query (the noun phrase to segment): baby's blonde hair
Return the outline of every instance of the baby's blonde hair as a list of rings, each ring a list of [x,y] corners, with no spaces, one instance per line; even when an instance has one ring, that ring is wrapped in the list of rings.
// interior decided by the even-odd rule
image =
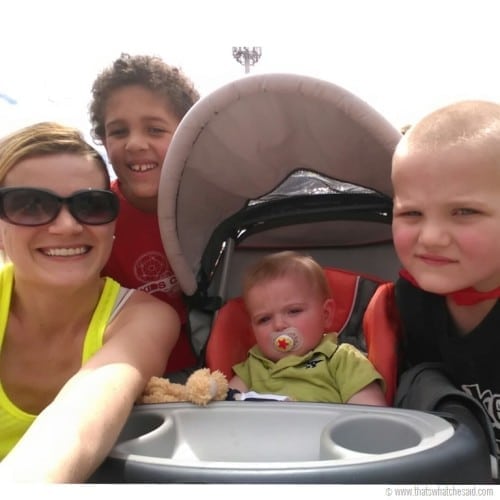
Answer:
[[[323,269],[312,257],[304,255],[294,251],[283,251],[267,255],[245,271],[243,282],[243,297],[246,298],[250,289],[257,285],[285,276],[293,275],[297,275],[305,279],[322,300],[326,300],[331,297],[331,291],[325,274]]]

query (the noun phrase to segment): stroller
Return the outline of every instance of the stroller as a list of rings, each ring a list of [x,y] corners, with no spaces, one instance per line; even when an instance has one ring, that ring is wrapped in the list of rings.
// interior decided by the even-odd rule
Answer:
[[[393,150],[401,133],[361,99],[334,84],[309,77],[287,74],[252,75],[228,84],[199,101],[183,119],[174,136],[165,160],[160,186],[159,219],[165,250],[189,306],[189,324],[192,343],[202,366],[220,370],[230,379],[233,364],[242,361],[255,341],[240,296],[241,275],[245,267],[269,252],[291,248],[312,255],[325,269],[336,304],[335,327],[341,342],[350,342],[366,353],[387,382],[386,402],[393,405],[397,384],[399,328],[392,297],[393,287],[399,268],[391,237],[392,195],[390,171]],[[385,408],[317,403],[226,401],[199,408],[188,404],[142,405],[134,411],[106,464],[126,482],[294,483],[432,483],[491,482],[491,442],[475,419],[464,421],[452,414],[390,407]]]

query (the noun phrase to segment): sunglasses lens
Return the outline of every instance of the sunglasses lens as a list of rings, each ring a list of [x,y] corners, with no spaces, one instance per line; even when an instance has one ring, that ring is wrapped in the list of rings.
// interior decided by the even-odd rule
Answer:
[[[30,189],[16,189],[14,190],[5,192],[2,196],[2,207],[5,218],[14,224],[30,226],[42,225],[52,221],[60,209],[60,203],[58,199],[49,193],[42,191]]]
[[[0,190],[0,218],[17,225],[28,226],[38,226],[52,222],[59,214],[63,205],[66,204],[73,217],[82,224],[97,225],[106,224],[116,219],[119,211],[119,200],[113,192],[105,190],[85,190],[78,192],[67,198],[62,198],[51,192],[32,188],[6,188]]]
[[[70,211],[75,218],[82,223],[90,225],[97,225],[106,224],[116,219],[119,209],[119,204],[118,199],[114,193],[110,191],[98,190],[90,190],[76,194],[71,198]]]

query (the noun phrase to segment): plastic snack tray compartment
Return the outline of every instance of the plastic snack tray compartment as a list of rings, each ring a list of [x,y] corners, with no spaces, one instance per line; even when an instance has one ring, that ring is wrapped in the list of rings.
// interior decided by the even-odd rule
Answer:
[[[458,423],[442,416],[418,411],[355,405],[262,401],[212,403],[204,408],[185,403],[142,405],[135,408],[110,455],[99,471],[99,478],[107,482],[162,483],[173,482],[188,483],[447,483],[490,482],[490,464],[484,444]]]

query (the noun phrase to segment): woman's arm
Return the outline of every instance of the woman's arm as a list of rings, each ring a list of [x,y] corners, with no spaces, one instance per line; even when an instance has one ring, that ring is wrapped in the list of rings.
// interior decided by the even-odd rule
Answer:
[[[39,415],[33,424],[9,455],[0,464],[0,479],[9,481],[42,482],[82,482],[88,479],[105,458],[113,446],[136,400],[151,376],[162,374],[171,351],[178,337],[180,326],[178,316],[170,306],[141,292],[136,292],[108,328],[105,344],[64,386],[52,403]]]

